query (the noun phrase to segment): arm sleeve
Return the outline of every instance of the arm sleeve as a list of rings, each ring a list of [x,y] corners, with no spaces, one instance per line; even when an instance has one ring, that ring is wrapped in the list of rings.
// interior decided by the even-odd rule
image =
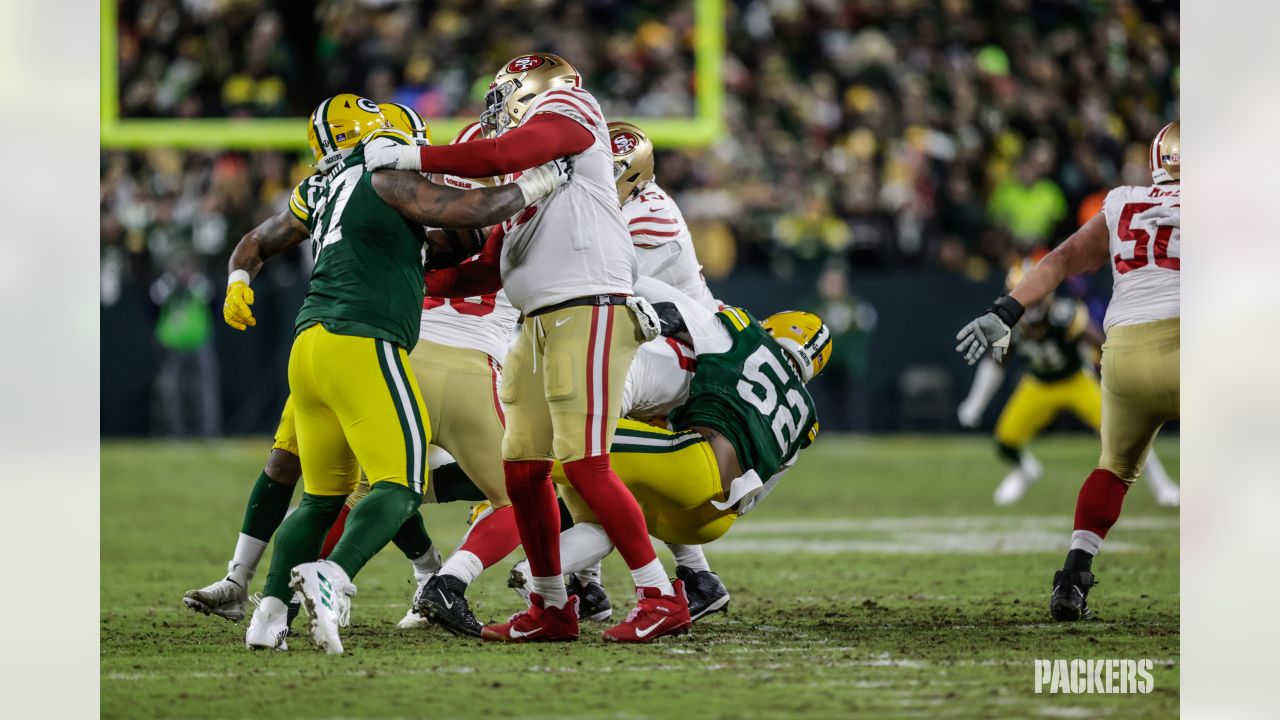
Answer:
[[[635,292],[651,303],[672,302],[679,311],[690,334],[695,354],[727,352],[732,346],[732,338],[713,312],[702,306],[672,286],[650,277],[640,277],[635,284]]]
[[[469,297],[496,292],[502,288],[500,268],[500,256],[504,236],[501,225],[495,226],[480,253],[475,259],[452,267],[429,271],[425,275],[427,295],[435,297]]]
[[[496,138],[443,146],[425,146],[421,148],[421,172],[445,173],[465,177],[482,177],[508,174],[538,166],[560,157],[582,153],[594,142],[593,134],[580,124],[567,116],[553,113],[542,113],[531,118],[521,126]]]

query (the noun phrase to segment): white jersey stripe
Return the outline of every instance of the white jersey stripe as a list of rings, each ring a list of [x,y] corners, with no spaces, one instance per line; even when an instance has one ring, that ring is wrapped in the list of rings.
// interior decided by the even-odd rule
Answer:
[[[407,382],[403,376],[404,370],[394,346],[386,340],[380,340],[385,359],[389,367],[406,417],[406,423],[409,429],[412,447],[410,449],[413,455],[413,477],[407,478],[410,489],[421,495],[422,487],[424,445],[417,423],[414,419],[415,402],[407,388]]]
[[[591,414],[588,427],[589,436],[586,443],[588,458],[601,454],[600,440],[607,410],[604,406],[605,391],[608,379],[604,371],[605,354],[607,350],[606,330],[610,314],[609,309],[595,306],[593,312],[595,342],[590,349],[591,354],[589,371],[592,379],[592,397],[587,411]]]

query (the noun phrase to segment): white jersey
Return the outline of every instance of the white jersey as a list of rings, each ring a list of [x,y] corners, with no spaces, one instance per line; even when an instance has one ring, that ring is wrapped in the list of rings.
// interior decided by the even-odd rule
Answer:
[[[1104,322],[1104,330],[1119,325],[1130,325],[1180,317],[1180,229],[1170,226],[1157,226],[1154,220],[1140,219],[1142,213],[1158,205],[1180,208],[1180,184],[1165,184],[1153,186],[1123,186],[1110,191],[1104,202],[1103,209],[1110,236],[1109,242],[1113,280],[1113,291]]]
[[[613,159],[606,121],[593,95],[580,88],[565,86],[545,92],[535,99],[526,112],[526,118],[542,113],[554,113],[569,117],[590,131],[594,139],[590,147],[575,156],[572,180],[503,223],[504,239],[501,260],[502,281],[513,305],[526,313],[575,298],[600,294],[631,294],[636,276],[636,257],[619,207],[613,173]]]
[[[647,421],[656,418],[665,418],[675,409],[687,401],[690,383],[696,366],[692,349],[676,340],[662,337],[641,344],[635,355],[627,375],[622,398],[621,415]]]
[[[693,240],[681,212],[672,198],[655,182],[650,182],[641,193],[630,198],[621,208],[636,252],[639,275],[660,280],[674,287],[714,312],[719,310],[720,304],[708,289],[696,256]]]
[[[447,298],[425,297],[420,322],[420,339],[454,347],[478,350],[487,354],[501,366],[505,358],[512,334],[520,314],[508,300],[504,291],[485,295],[463,298]]]

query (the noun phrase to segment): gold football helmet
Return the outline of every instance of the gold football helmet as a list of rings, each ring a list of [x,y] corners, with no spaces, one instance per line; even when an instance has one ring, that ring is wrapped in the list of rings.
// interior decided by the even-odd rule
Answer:
[[[397,129],[415,140],[425,140],[427,145],[431,145],[431,131],[429,126],[417,111],[410,106],[398,103],[380,103],[378,106],[391,128]]]
[[[369,132],[387,127],[387,121],[378,105],[372,101],[354,94],[343,93],[322,101],[311,114],[308,130],[308,140],[316,160],[316,167],[323,173],[334,168]]]
[[[1159,184],[1175,182],[1180,182],[1180,120],[1175,120],[1162,128],[1154,138],[1150,150],[1149,165],[1154,183]]]
[[[614,173],[620,204],[625,204],[627,200],[644,188],[654,177],[653,144],[644,132],[631,123],[617,121],[608,123],[611,145],[614,161]]]
[[[581,79],[577,71],[564,59],[554,54],[539,52],[515,57],[504,65],[491,84],[485,99],[486,109],[479,118],[484,131],[499,134],[520,124],[530,104],[539,94],[561,86],[581,86]]]
[[[832,340],[830,330],[816,314],[800,311],[783,311],[770,316],[760,323],[779,344],[783,350],[792,360],[801,375],[802,380],[807,383],[820,373],[830,358],[832,351]]]

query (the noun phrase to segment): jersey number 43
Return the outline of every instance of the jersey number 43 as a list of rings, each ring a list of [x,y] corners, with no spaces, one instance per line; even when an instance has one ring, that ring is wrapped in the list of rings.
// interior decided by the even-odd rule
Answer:
[[[741,398],[751,404],[764,416],[769,419],[774,436],[784,457],[790,453],[809,421],[809,412],[801,394],[791,387],[782,392],[787,383],[787,374],[779,361],[766,347],[760,346],[748,357],[743,366],[743,378],[738,381],[736,388]],[[780,395],[786,400],[785,404],[779,403]],[[765,372],[766,367],[771,373]]]

